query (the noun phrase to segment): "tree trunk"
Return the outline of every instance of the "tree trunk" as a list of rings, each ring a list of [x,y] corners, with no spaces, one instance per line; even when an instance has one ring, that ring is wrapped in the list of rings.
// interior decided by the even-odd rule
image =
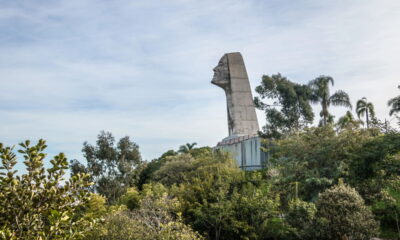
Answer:
[[[215,240],[219,240],[220,238],[221,226],[218,226],[216,229],[215,236]]]
[[[323,122],[324,124],[322,125],[326,126],[327,124],[327,120],[329,113],[328,114],[328,109],[327,102],[323,100],[322,104],[323,118]]]
[[[369,116],[368,108],[366,108],[366,116],[367,130],[369,127],[369,117],[368,114]]]

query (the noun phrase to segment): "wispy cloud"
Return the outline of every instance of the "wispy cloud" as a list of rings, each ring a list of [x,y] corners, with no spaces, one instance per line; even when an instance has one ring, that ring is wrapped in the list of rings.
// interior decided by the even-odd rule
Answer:
[[[129,135],[139,144],[145,159],[154,158],[167,150],[188,142],[196,142],[200,145],[213,145],[227,134],[224,92],[209,83],[212,76],[212,69],[224,52],[241,51],[244,57],[253,89],[260,81],[262,75],[280,72],[295,81],[306,82],[322,74],[332,75],[336,80],[334,88],[346,90],[354,101],[366,95],[376,106],[378,117],[388,118],[386,103],[389,98],[398,94],[396,87],[399,83],[400,33],[400,1],[361,0],[351,1],[300,1],[284,3],[280,1],[241,1],[237,0],[213,1],[178,0],[174,1],[105,1],[83,0],[55,1],[0,1],[0,81],[2,88],[0,112],[0,140],[12,145],[27,138],[34,139],[41,137],[49,140],[52,152],[64,151],[72,158],[81,158],[81,144],[86,140],[93,142],[100,130],[110,130],[118,136]],[[338,115],[343,114],[344,110],[339,108],[333,112]],[[259,112],[261,125],[266,123]]]

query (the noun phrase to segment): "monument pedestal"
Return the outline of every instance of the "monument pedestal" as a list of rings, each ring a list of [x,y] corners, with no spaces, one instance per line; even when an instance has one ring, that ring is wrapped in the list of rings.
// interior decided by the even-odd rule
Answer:
[[[261,169],[265,167],[268,156],[265,152],[261,151],[261,138],[256,134],[251,135],[230,137],[224,139],[213,148],[216,149],[227,152],[235,159],[236,163],[241,169],[246,170],[257,170]]]

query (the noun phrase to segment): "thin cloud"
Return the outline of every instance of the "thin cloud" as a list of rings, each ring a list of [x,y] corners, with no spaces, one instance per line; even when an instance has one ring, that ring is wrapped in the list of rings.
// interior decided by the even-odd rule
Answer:
[[[4,1],[0,3],[0,70],[2,89],[0,113],[2,117],[0,121],[0,141],[13,145],[27,138],[36,139],[41,137],[48,139],[52,154],[63,150],[71,158],[83,158],[80,150],[84,140],[94,142],[99,130],[111,130],[118,138],[128,134],[139,144],[145,159],[157,158],[162,152],[188,142],[212,146],[227,135],[225,97],[222,90],[211,85],[212,69],[225,52],[242,51],[253,88],[260,83],[262,75],[280,72],[292,80],[305,83],[321,74],[332,75],[335,79],[334,89],[342,89],[350,93],[353,103],[366,95],[375,105],[379,119],[388,118],[387,99],[397,95],[400,71],[397,65],[400,54],[400,14],[400,1],[335,1],[327,2],[303,0],[284,4],[280,1],[196,1],[188,0],[166,1],[113,1],[71,0],[62,2],[50,1]],[[344,114],[345,108],[332,109],[337,116]],[[266,124],[262,114],[258,112],[260,124]]]

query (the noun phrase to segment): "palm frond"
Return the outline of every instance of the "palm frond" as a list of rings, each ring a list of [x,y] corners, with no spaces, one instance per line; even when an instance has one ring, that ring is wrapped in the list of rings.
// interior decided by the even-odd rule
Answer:
[[[395,113],[400,112],[400,96],[398,96],[393,98],[388,101],[388,106],[392,107],[391,108],[389,115],[391,116]]]
[[[324,76],[325,78],[326,80],[327,78],[328,83],[331,82],[331,85],[334,86],[334,79],[332,77],[328,76]]]
[[[309,97],[309,101],[313,104],[318,104],[320,102],[320,98],[315,94],[314,93]]]
[[[370,117],[375,117],[374,105],[370,102],[369,102],[366,107],[368,108],[369,114],[372,116]]]
[[[331,82],[332,87],[334,84],[334,79],[332,77],[328,76],[321,75],[313,80],[309,81],[308,86],[312,88],[316,88],[327,87],[329,88],[329,82]]]
[[[363,99],[361,99],[357,101],[356,105],[356,109],[364,108],[367,104],[367,102]]]
[[[366,109],[365,110],[366,105],[366,101],[363,97],[362,99],[358,100],[356,104],[356,112],[358,117],[360,118],[360,116],[364,116],[364,113]]]
[[[337,106],[342,106],[347,107],[351,109],[352,109],[352,105],[350,101],[349,95],[345,92],[341,90],[337,90],[329,99],[329,101],[332,105]]]
[[[391,116],[396,113],[400,112],[400,102],[395,102],[397,103],[392,104],[391,111],[390,109],[389,115]]]
[[[389,100],[388,102],[388,106],[390,106],[396,103],[400,103],[400,96],[396,96],[398,97],[395,97]]]
[[[329,88],[329,83],[330,81],[333,86],[334,82],[333,77],[321,75],[315,79],[310,81],[307,86],[311,89],[312,93],[310,101],[313,103],[317,103],[327,101],[329,100],[330,93]]]
[[[365,108],[358,108],[360,109],[356,109],[356,111],[358,118],[363,117],[365,112]]]

